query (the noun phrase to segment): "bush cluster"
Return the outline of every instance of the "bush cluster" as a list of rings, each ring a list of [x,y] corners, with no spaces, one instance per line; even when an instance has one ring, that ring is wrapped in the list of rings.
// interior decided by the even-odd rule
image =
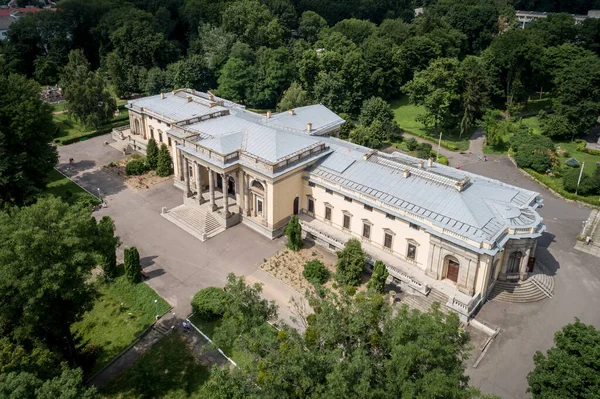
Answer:
[[[515,154],[514,158],[519,167],[524,168],[529,168],[539,173],[545,173],[558,163],[558,159],[555,152],[555,148],[552,140],[544,136],[528,134],[521,134],[517,135],[513,135],[511,139],[511,148]]]
[[[571,157],[564,163],[568,166],[575,168],[579,167],[580,164],[579,163],[574,157]]]
[[[198,315],[205,320],[212,320],[223,316],[225,312],[228,295],[223,289],[215,287],[208,287],[197,292],[192,299],[191,303],[194,314]]]
[[[328,271],[323,263],[319,260],[313,259],[315,260],[308,261],[304,266],[303,276],[309,281],[314,284],[322,284],[326,282],[328,278]]]
[[[134,160],[129,161],[126,166],[126,173],[128,176],[135,175],[141,175],[148,170],[148,168],[144,160],[138,159],[132,159]]]

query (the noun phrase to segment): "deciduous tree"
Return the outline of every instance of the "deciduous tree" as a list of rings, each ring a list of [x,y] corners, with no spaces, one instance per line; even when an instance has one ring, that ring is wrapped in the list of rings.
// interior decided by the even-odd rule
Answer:
[[[551,398],[594,398],[600,390],[600,367],[598,356],[600,349],[600,332],[591,325],[587,325],[576,319],[574,323],[568,324],[561,330],[555,333],[554,340],[555,346],[551,348],[544,354],[538,350],[534,356],[535,369],[527,375],[529,386],[528,390],[532,395],[534,399]]]
[[[40,100],[39,85],[19,75],[0,76],[0,135],[0,209],[8,204],[22,204],[45,187],[48,174],[57,162],[57,153],[55,148],[49,144],[53,138],[56,127],[52,120],[51,108]]]
[[[340,283],[352,286],[358,286],[360,283],[363,270],[366,263],[365,253],[363,251],[360,242],[356,239],[352,238],[346,242],[346,244],[343,250],[337,252],[338,259],[337,264],[337,271],[336,278]]]
[[[77,354],[70,326],[81,317],[91,304],[93,289],[88,282],[92,268],[97,265],[96,255],[98,239],[98,228],[88,209],[77,206],[70,206],[55,197],[40,199],[33,205],[0,213],[0,263],[3,272],[0,275],[0,334],[28,347],[38,341],[44,342],[49,348],[61,354],[73,364],[77,364]]]
[[[313,11],[306,11],[302,13],[299,22],[299,26],[298,30],[300,35],[306,40],[310,43],[316,42],[320,32],[328,26],[326,21],[318,14]]]
[[[310,95],[307,91],[302,88],[300,84],[296,82],[292,82],[289,88],[284,92],[282,97],[277,107],[277,111],[286,111],[290,109],[309,105],[313,104]]]

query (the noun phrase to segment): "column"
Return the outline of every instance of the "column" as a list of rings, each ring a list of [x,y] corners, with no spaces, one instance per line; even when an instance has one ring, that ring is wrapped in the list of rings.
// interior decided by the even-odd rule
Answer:
[[[520,269],[520,280],[523,281],[527,279],[528,278],[527,265],[528,267],[529,258],[531,255],[531,247],[528,247],[526,251],[524,256],[521,262]]]
[[[197,197],[198,205],[201,205],[204,201],[202,195],[202,184],[203,186],[201,171],[200,164],[196,162],[195,161],[196,170],[195,168],[196,176],[196,181]]]
[[[263,208],[263,225],[268,226],[267,207],[267,206],[268,200],[267,202],[268,194],[268,190],[267,192],[268,187],[266,181],[263,181],[264,189]]]
[[[189,161],[185,156],[184,158],[184,166],[183,173],[185,184],[184,192],[185,196],[185,198],[189,198],[190,188],[189,167]]]
[[[181,150],[177,149],[178,157],[178,170],[179,176],[178,176],[180,181],[184,180],[183,169],[183,155],[181,154]]]
[[[250,198],[249,187],[249,176],[247,173],[243,172],[243,183],[244,189],[243,187],[244,195],[244,211],[246,216],[250,216],[250,206],[249,202]]]
[[[243,174],[242,172],[239,168],[235,173],[235,192],[236,200],[237,212],[240,213],[242,212],[242,204],[243,192],[242,190],[243,184],[242,178]]]
[[[217,207],[215,201],[215,196],[214,187],[215,183],[214,178],[214,172],[209,168],[207,168],[208,172],[209,184],[209,195],[210,207],[212,211],[216,211]]]
[[[226,219],[230,214],[228,210],[228,193],[229,177],[226,173],[221,174],[221,175],[223,186],[223,215],[224,215]]]

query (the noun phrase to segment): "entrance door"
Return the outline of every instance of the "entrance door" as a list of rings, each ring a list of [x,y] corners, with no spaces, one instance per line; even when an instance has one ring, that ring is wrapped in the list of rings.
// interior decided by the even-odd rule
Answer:
[[[293,206],[293,213],[294,215],[298,215],[299,211],[299,197],[297,197],[294,199]]]
[[[233,178],[231,177],[229,177],[228,188],[228,194],[235,197],[235,182]]]
[[[220,174],[217,174],[216,177],[216,188],[221,189],[219,190],[223,191],[223,182],[222,178]]]
[[[452,281],[456,283],[458,279],[459,269],[459,264],[456,262],[452,260],[448,260],[447,278]]]

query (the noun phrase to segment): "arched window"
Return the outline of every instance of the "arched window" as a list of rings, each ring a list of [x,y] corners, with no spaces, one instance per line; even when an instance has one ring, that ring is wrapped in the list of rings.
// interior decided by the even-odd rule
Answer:
[[[252,187],[261,191],[264,191],[264,186],[259,181],[255,180],[253,180],[251,184],[251,188]]]
[[[518,273],[523,255],[521,251],[515,251],[510,255],[508,263],[507,272],[508,273]]]

